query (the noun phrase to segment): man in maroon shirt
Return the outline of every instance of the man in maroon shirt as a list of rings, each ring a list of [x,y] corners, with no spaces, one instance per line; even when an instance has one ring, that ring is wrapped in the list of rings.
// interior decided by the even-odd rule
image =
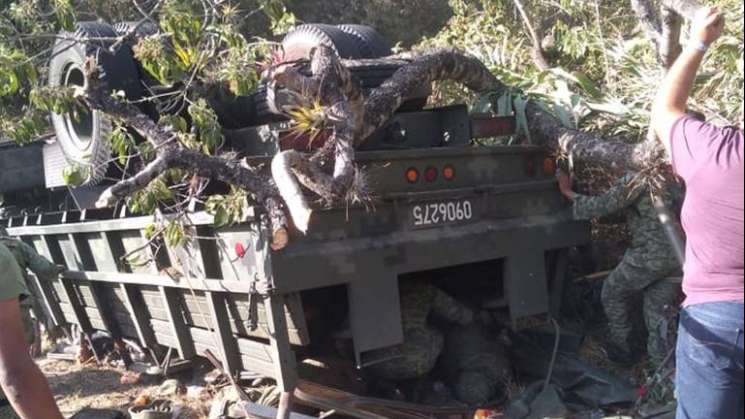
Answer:
[[[744,315],[745,204],[743,159],[745,155],[743,130],[733,127],[717,127],[686,115],[687,105],[698,70],[708,49],[723,33],[724,17],[717,8],[705,8],[698,13],[693,25],[691,41],[670,71],[662,86],[653,110],[653,126],[669,151],[675,173],[685,181],[687,193],[682,215],[682,221],[688,237],[684,283],[683,287],[687,297],[681,317],[678,350],[677,390],[679,419],[743,419],[743,345]]]

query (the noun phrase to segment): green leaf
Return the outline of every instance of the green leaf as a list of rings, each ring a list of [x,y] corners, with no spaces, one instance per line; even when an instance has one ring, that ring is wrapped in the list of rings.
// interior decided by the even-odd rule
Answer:
[[[146,239],[147,240],[151,240],[156,235],[158,228],[159,227],[155,224],[151,223],[146,226],[144,230],[144,235]]]
[[[90,179],[91,171],[90,167],[85,167],[78,165],[73,165],[67,167],[63,169],[62,175],[66,185],[76,187],[81,186],[87,182]]]
[[[177,247],[185,241],[186,237],[185,231],[184,227],[182,223],[178,221],[173,221],[168,224],[165,230],[165,235],[166,243],[171,247]]]
[[[214,215],[214,226],[217,228],[222,228],[227,226],[231,223],[230,216],[227,210],[224,207],[220,207],[215,210]]]
[[[575,72],[574,75],[578,83],[584,91],[590,95],[595,98],[601,97],[602,93],[596,85],[586,74],[579,72]]]

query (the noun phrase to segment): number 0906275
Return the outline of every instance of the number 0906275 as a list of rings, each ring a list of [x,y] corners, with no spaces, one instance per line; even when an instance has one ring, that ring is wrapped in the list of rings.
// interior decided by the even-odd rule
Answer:
[[[463,201],[437,202],[414,205],[411,210],[411,213],[413,226],[419,228],[467,222],[474,218],[473,204],[469,201],[465,200]]]

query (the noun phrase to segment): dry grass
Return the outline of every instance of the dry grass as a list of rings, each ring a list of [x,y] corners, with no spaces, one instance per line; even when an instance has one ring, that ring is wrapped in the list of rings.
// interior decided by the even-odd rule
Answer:
[[[44,360],[39,363],[42,370],[49,380],[51,388],[56,397],[57,403],[65,417],[69,417],[84,408],[111,409],[126,411],[138,396],[147,395],[154,398],[157,393],[160,382],[148,385],[123,385],[119,383],[123,371],[104,366],[80,366],[70,362],[62,361]],[[191,398],[184,396],[179,396],[172,399],[175,405],[184,407],[179,419],[207,419],[212,398],[205,394],[205,397]]]

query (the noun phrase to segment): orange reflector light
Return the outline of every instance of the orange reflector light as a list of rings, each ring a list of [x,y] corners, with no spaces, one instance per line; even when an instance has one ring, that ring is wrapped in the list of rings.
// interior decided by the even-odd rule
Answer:
[[[474,416],[474,419],[496,419],[502,416],[499,412],[493,410],[479,409],[481,410],[477,410]]]
[[[407,170],[406,175],[407,181],[410,183],[417,183],[419,180],[419,173],[417,169],[415,168],[411,168]]]
[[[438,178],[439,174],[437,168],[433,167],[429,167],[428,169],[427,167],[425,174],[425,178],[427,182],[431,183],[435,182]]]
[[[549,157],[544,160],[543,167],[544,174],[547,176],[553,176],[556,174],[557,170],[557,164],[555,159]]]
[[[451,166],[446,166],[443,170],[443,176],[445,180],[450,181],[454,180],[456,175],[455,167]]]

